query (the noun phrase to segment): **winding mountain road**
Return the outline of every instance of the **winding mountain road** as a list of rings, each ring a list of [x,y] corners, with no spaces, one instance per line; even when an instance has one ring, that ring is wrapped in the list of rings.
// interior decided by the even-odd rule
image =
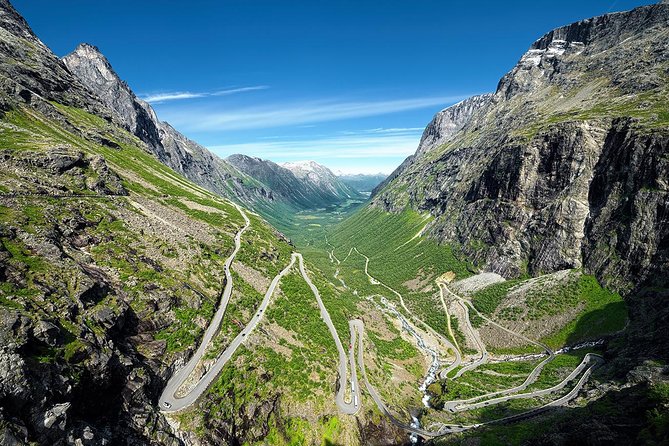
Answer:
[[[365,255],[361,253],[355,246],[352,250],[365,259],[365,267],[364,271],[369,280],[372,285],[379,285],[385,288],[399,298],[400,305],[412,321],[416,327],[421,326],[445,346],[447,350],[453,351],[456,358],[460,358],[460,352],[451,341],[435,330],[415,315],[406,305],[402,294],[386,284],[371,275],[368,270],[370,259]]]
[[[584,357],[580,364],[566,377],[559,383],[549,388],[537,390],[532,392],[524,393],[515,393],[510,395],[498,397],[475,403],[469,404],[461,404],[453,406],[447,402],[444,409],[454,412],[466,411],[476,409],[517,399],[524,399],[533,398],[550,394],[562,390],[568,383],[574,379],[589,365],[594,362],[599,363],[603,360],[599,355],[588,353]]]
[[[563,405],[575,398],[594,369],[604,361],[601,356],[589,353],[585,356],[580,364],[561,382],[549,388],[519,394],[537,380],[545,365],[555,358],[555,352],[546,345],[528,338],[496,323],[483,315],[469,302],[452,292],[445,283],[438,281],[442,303],[447,312],[444,291],[454,297],[465,312],[467,329],[471,331],[481,354],[480,358],[459,370],[456,377],[487,362],[489,356],[477,330],[474,329],[469,318],[469,307],[489,323],[546,351],[547,358],[535,367],[522,385],[490,393],[465,400],[456,400],[445,403],[445,409],[451,412],[470,410],[493,405],[516,399],[524,399],[540,397],[562,390],[582,372],[581,377],[574,387],[565,395],[542,406],[511,416],[472,425],[456,425],[439,423],[436,430],[417,427],[412,423],[403,422],[390,412],[375,387],[370,383],[366,374],[363,352],[363,343],[364,323],[359,320],[349,321],[351,333],[351,345],[357,345],[358,353],[358,363],[366,389],[381,412],[395,425],[408,432],[427,438],[433,438],[480,427],[484,425],[510,422],[534,416],[551,408]],[[414,315],[406,306],[401,294],[369,274],[368,267],[370,259],[353,247],[355,251],[366,260],[365,273],[372,284],[383,286],[398,297],[401,305],[408,315],[426,328],[455,352],[456,360],[442,372],[442,378],[461,364],[461,357],[458,348]]]
[[[354,364],[352,348],[350,351],[350,358],[348,358],[342,344],[328,311],[323,302],[317,288],[310,279],[305,268],[302,255],[298,253],[294,253],[293,258],[299,258],[299,267],[301,274],[305,281],[309,286],[317,301],[320,311],[321,317],[327,326],[335,342],[338,351],[339,361],[339,384],[336,396],[336,404],[341,412],[347,414],[354,414],[358,412],[361,398],[360,391],[357,381],[356,369]],[[347,385],[347,362],[350,362],[351,374],[352,401],[347,402],[345,398],[345,393]]]
[[[489,356],[485,346],[480,338],[478,331],[474,329],[471,323],[468,310],[460,301],[459,303],[463,309],[465,317],[465,324],[467,328],[476,342],[478,351],[481,352],[481,357],[478,359],[465,365],[459,370],[455,374],[453,379],[457,379],[465,373],[474,369],[487,362]],[[449,321],[449,331],[451,331],[450,323],[450,317],[444,295],[446,284],[439,280],[436,281],[440,291],[440,299],[445,312]],[[451,370],[460,365],[461,361],[455,367],[451,367],[443,370],[440,376],[445,379]],[[452,331],[450,336],[454,337]]]
[[[366,389],[380,411],[396,426],[408,432],[419,435],[425,438],[433,438],[477,428],[485,425],[502,423],[514,421],[533,416],[555,407],[563,405],[575,398],[581,390],[594,368],[600,365],[604,361],[599,355],[588,354],[577,368],[566,378],[560,383],[548,389],[543,389],[524,394],[499,398],[495,402],[487,401],[469,409],[496,404],[513,399],[538,397],[561,390],[582,371],[589,364],[587,368],[575,386],[565,395],[542,406],[511,416],[486,422],[469,425],[443,424],[436,430],[423,429],[400,420],[388,409],[376,388],[368,380],[364,361],[363,348],[364,322],[357,320],[350,320],[349,324],[351,331],[351,345],[355,346],[357,341],[358,363]]]
[[[449,401],[445,405],[445,409],[452,412],[476,409],[516,399],[539,397],[562,390],[582,372],[581,377],[569,393],[540,407],[512,416],[487,422],[470,425],[461,425],[438,423],[438,429],[424,429],[414,423],[407,423],[400,420],[388,409],[376,388],[371,384],[366,373],[363,344],[364,323],[357,319],[349,321],[350,347],[347,355],[333,322],[317,288],[309,277],[301,253],[292,253],[290,262],[272,281],[262,301],[252,319],[219,356],[214,363],[184,396],[176,396],[202,359],[209,345],[219,329],[232,293],[232,278],[230,268],[241,246],[241,237],[250,225],[250,221],[242,209],[236,205],[246,224],[235,235],[235,248],[224,264],[226,282],[218,309],[207,329],[198,348],[187,364],[175,373],[168,382],[159,400],[161,410],[169,413],[181,410],[193,404],[209,387],[240,346],[261,320],[281,279],[298,263],[300,273],[312,292],[318,304],[321,318],[328,328],[337,348],[339,364],[338,371],[339,379],[335,399],[339,411],[344,414],[355,415],[362,407],[362,396],[357,374],[355,351],[357,347],[357,361],[366,390],[382,413],[395,425],[411,433],[427,438],[432,438],[476,428],[486,424],[503,423],[529,417],[568,402],[576,396],[587,380],[593,369],[604,361],[600,356],[588,353],[579,365],[561,382],[549,388],[525,393],[519,393],[535,381],[545,365],[555,357],[555,353],[548,347],[503,327],[479,313],[470,303],[453,293],[445,283],[439,283],[442,302],[445,308],[444,291],[459,301],[468,316],[467,305],[487,322],[545,349],[548,355],[530,374],[522,385],[464,400]],[[370,275],[368,271],[369,258],[360,253],[356,248],[352,248],[349,257],[353,250],[366,259],[365,272],[372,284],[381,285],[399,297],[400,304],[409,316],[423,326],[450,350],[454,352],[456,359],[446,370],[452,370],[461,364],[461,355],[455,345],[415,316],[406,306],[401,294]],[[487,352],[467,316],[466,325],[475,337],[482,357],[460,370],[456,376],[487,361]],[[422,347],[433,354],[438,366],[437,350],[428,349],[420,336],[416,335]],[[332,251],[330,260],[339,262]],[[347,390],[350,382],[350,397],[347,399]]]
[[[357,378],[352,349],[347,357],[331,318],[321,298],[319,291],[310,279],[305,268],[303,258],[300,253],[292,253],[290,262],[272,281],[261,303],[252,319],[219,356],[214,364],[199,380],[196,385],[185,395],[178,398],[177,394],[203,357],[209,344],[218,330],[222,320],[232,292],[232,279],[229,269],[241,245],[241,236],[251,223],[245,213],[238,207],[247,224],[235,235],[235,249],[224,265],[226,276],[226,284],[219,308],[206,331],[197,350],[185,366],[175,373],[168,382],[159,400],[161,410],[165,412],[176,412],[184,409],[193,404],[207,389],[212,383],[243,342],[256,327],[261,320],[281,279],[287,274],[298,260],[300,273],[312,291],[318,303],[321,317],[327,326],[335,342],[339,355],[339,383],[336,398],[336,403],[340,411],[345,414],[356,414],[360,407],[361,396]],[[346,395],[348,372],[347,368],[350,364],[351,370],[351,396],[350,401],[346,401]]]
[[[199,380],[194,389],[181,399],[175,396],[178,391],[191,374],[203,357],[209,344],[219,329],[232,294],[233,284],[233,279],[229,269],[241,247],[241,235],[249,228],[251,223],[248,217],[241,207],[233,203],[244,219],[245,224],[236,234],[234,239],[235,247],[231,255],[225,260],[224,267],[226,281],[219,306],[202,339],[198,348],[186,365],[176,372],[168,382],[159,400],[161,409],[165,411],[175,411],[180,410],[192,404],[202,394],[215,378],[227,359],[222,359],[225,353],[221,355],[214,366]],[[233,343],[243,336],[240,334]],[[277,283],[272,282],[275,288]],[[268,292],[273,291],[273,286]],[[242,343],[240,339],[237,344]],[[234,353],[235,347],[230,356]]]

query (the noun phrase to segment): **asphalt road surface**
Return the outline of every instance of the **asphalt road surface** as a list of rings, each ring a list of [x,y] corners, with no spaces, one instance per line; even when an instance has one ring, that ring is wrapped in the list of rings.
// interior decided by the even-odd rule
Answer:
[[[224,264],[224,270],[226,278],[226,282],[219,306],[203,337],[198,349],[185,366],[176,372],[168,382],[159,400],[160,408],[164,411],[178,411],[190,405],[202,394],[215,378],[219,372],[212,373],[216,370],[220,371],[227,360],[221,355],[214,366],[203,376],[192,391],[182,398],[178,398],[174,395],[188,378],[204,355],[209,344],[219,329],[232,293],[233,281],[230,268],[241,246],[241,236],[250,227],[250,220],[243,210],[235,204],[235,206],[243,217],[245,224],[236,234],[234,239],[235,247],[232,253],[226,260]]]
[[[317,301],[320,314],[336,344],[339,360],[338,374],[339,378],[335,400],[340,413],[354,415],[362,408],[362,396],[355,363],[355,351],[357,347],[357,360],[367,392],[379,409],[392,423],[408,432],[427,438],[432,438],[476,428],[486,424],[510,422],[533,416],[557,406],[563,405],[575,398],[594,369],[604,361],[599,355],[587,354],[579,365],[561,382],[550,388],[519,394],[537,379],[544,366],[555,357],[555,353],[548,347],[500,325],[482,315],[467,301],[451,292],[447,285],[440,283],[440,291],[450,293],[467,311],[467,305],[487,322],[545,349],[548,355],[530,374],[524,383],[519,386],[468,399],[446,402],[445,409],[454,412],[484,407],[515,399],[538,397],[562,390],[581,373],[581,377],[569,393],[545,405],[519,414],[485,423],[469,425],[437,424],[438,429],[424,429],[398,419],[388,408],[374,386],[370,383],[366,374],[363,345],[364,323],[357,319],[348,321],[351,339],[348,356],[339,338],[337,331],[316,287],[309,277],[301,254],[293,253],[289,264],[272,281],[259,307],[252,319],[221,354],[210,368],[187,394],[180,397],[175,396],[203,357],[209,344],[217,333],[232,293],[232,277],[229,270],[241,246],[241,237],[250,225],[250,221],[242,209],[237,207],[246,224],[235,234],[235,249],[224,265],[226,281],[220,304],[215,315],[207,329],[197,350],[185,366],[176,372],[168,382],[159,400],[160,408],[165,412],[175,412],[190,406],[205,392],[240,346],[261,320],[281,279],[290,271],[297,260],[301,274]],[[365,272],[372,284],[381,285],[399,297],[401,305],[410,317],[425,327],[440,341],[455,353],[457,360],[448,367],[448,372],[461,364],[461,357],[458,350],[453,344],[411,313],[405,305],[401,294],[370,275],[368,269],[369,258],[353,249],[366,259]],[[488,357],[485,347],[467,317],[466,326],[473,333],[482,354],[481,358],[463,368],[469,370],[487,361]],[[332,251],[331,260],[339,262]],[[350,396],[346,392],[350,382]]]
[[[345,414],[356,414],[360,408],[361,395],[357,380],[352,351],[347,356],[330,316],[321,299],[319,291],[311,281],[304,266],[303,257],[298,253],[292,253],[290,264],[273,279],[261,303],[252,319],[221,354],[213,365],[186,395],[178,397],[176,395],[205,353],[208,344],[213,338],[223,317],[232,289],[232,281],[229,277],[221,304],[198,349],[186,366],[172,376],[160,397],[160,409],[166,412],[175,412],[183,409],[191,405],[203,394],[216,378],[222,369],[249,335],[256,327],[264,315],[279,282],[290,271],[297,259],[302,276],[309,286],[317,300],[321,313],[321,317],[327,326],[335,341],[339,354],[339,376],[340,380],[336,397],[336,403],[340,411]],[[245,215],[247,224],[235,237],[236,249],[225,264],[227,276],[229,273],[229,268],[239,248],[241,234],[248,226],[249,222]],[[346,402],[346,393],[348,372],[347,367],[349,362],[351,366],[351,398]]]

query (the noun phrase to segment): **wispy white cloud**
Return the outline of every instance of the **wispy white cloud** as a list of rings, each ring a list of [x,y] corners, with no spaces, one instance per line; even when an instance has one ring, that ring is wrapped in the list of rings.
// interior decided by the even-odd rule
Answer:
[[[157,104],[170,101],[191,99],[209,97],[225,96],[239,93],[263,90],[270,88],[267,86],[252,86],[248,87],[244,87],[228,89],[211,92],[170,92],[158,93],[142,97],[143,100],[150,103]]]
[[[434,97],[379,101],[353,102],[331,101],[313,101],[300,103],[282,104],[234,109],[223,111],[201,108],[180,109],[166,112],[163,117],[177,127],[186,131],[214,131],[252,129],[302,125],[311,123],[333,121],[389,114],[418,109],[447,105],[463,99],[468,96],[452,96],[448,97]]]
[[[169,101],[199,98],[206,96],[206,94],[202,93],[180,92],[170,92],[166,93],[159,93],[142,97],[143,100],[150,103],[160,103]]]
[[[233,94],[262,90],[265,90],[269,88],[269,86],[261,85],[259,86],[253,86],[236,88],[224,90],[217,91],[210,94],[210,96],[225,96]]]
[[[308,159],[323,163],[333,169],[349,173],[389,173],[407,156],[415,152],[420,136],[419,132],[408,133],[400,129],[381,129],[387,131],[374,134],[360,135],[346,135],[308,139],[264,140],[246,143],[210,146],[209,149],[223,157],[237,153],[242,153],[272,160],[278,162],[295,161]]]
[[[424,127],[413,127],[411,128],[379,128],[369,129],[350,131],[342,131],[341,134],[346,135],[357,135],[380,134],[392,134],[396,135],[401,134],[413,134],[424,131]]]

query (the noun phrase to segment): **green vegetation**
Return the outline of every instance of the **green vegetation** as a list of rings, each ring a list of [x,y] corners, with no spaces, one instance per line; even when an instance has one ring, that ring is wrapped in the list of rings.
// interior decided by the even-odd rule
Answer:
[[[232,236],[244,223],[239,211],[228,202],[185,179],[155,159],[138,139],[106,121],[83,110],[54,103],[53,117],[22,106],[3,115],[0,130],[0,141],[5,149],[16,150],[15,158],[29,157],[42,150],[62,147],[64,153],[83,152],[85,157],[103,155],[110,167],[121,176],[123,185],[131,192],[131,197],[55,199],[43,197],[13,199],[10,207],[0,206],[0,224],[9,222],[32,236],[2,236],[0,249],[9,255],[7,263],[23,281],[0,283],[0,305],[25,312],[29,317],[51,319],[44,306],[45,284],[49,284],[47,301],[62,318],[56,322],[70,333],[63,348],[37,350],[34,356],[37,361],[64,361],[76,368],[87,343],[79,338],[85,329],[104,339],[107,330],[91,316],[101,309],[119,310],[115,292],[121,292],[141,321],[151,321],[146,326],[165,327],[154,333],[155,339],[165,340],[167,360],[171,354],[196,345],[211,317],[223,286],[223,262],[232,250]],[[85,245],[81,253],[75,249],[75,256],[87,256],[82,262],[94,264],[113,286],[112,290],[92,291],[93,307],[73,317],[65,309],[72,305],[72,297],[86,292],[86,277],[74,262],[49,260],[32,246],[42,241],[45,228],[59,228],[63,231],[76,227],[74,238]],[[271,273],[285,266],[292,248],[283,241],[259,217],[251,216],[253,226],[241,254],[250,265],[260,264]],[[239,298],[230,304],[231,317],[241,319],[259,300],[259,294],[236,276]],[[62,193],[91,193],[65,175],[55,176],[35,166],[34,178],[47,178]],[[155,219],[160,223],[180,215],[164,234],[148,228],[147,221]],[[189,218],[201,228],[202,238],[195,232],[187,234],[175,227]],[[3,173],[2,190],[16,190],[11,182],[21,178]],[[151,209],[144,209],[142,199],[151,202]],[[94,174],[85,169],[81,173],[87,178]],[[63,245],[71,251],[70,241],[63,240]],[[139,230],[135,225],[138,220],[143,222]],[[158,313],[161,319],[152,320]]]
[[[435,407],[442,405],[445,401],[470,398],[488,393],[513,387],[521,384],[526,378],[538,362],[536,361],[513,361],[515,362],[491,363],[485,364],[470,372],[464,374],[456,379],[448,379],[440,382],[442,390],[439,398],[432,401]]]
[[[314,243],[320,243],[329,227],[339,223],[362,207],[365,202],[355,199],[350,199],[343,203],[333,205],[320,209],[313,209],[297,211],[288,204],[277,202],[270,203],[264,202],[259,202],[254,205],[260,213],[268,219],[272,225],[284,233],[300,247],[308,246]]]
[[[468,354],[472,354],[478,352],[474,349],[470,348],[466,346],[466,339],[465,335],[460,327],[460,322],[457,317],[451,315],[451,326],[457,343],[461,350],[461,353]]]
[[[471,300],[475,308],[480,312],[486,315],[492,315],[507,295],[510,289],[520,282],[517,280],[509,280],[490,285],[474,293]]]
[[[213,317],[214,311],[214,307],[213,303],[209,301],[205,301],[200,308],[179,307],[175,309],[176,323],[157,333],[155,337],[159,340],[165,340],[167,344],[167,349],[168,353],[182,350],[186,348],[194,346],[204,331],[204,329],[197,324],[197,317],[204,321],[209,321]]]
[[[293,249],[285,240],[280,239],[276,231],[255,214],[247,213],[251,223],[251,227],[244,233],[240,250],[237,256],[237,260],[248,265],[252,265],[253,268],[265,273],[268,277],[272,277],[279,273],[289,262]]]
[[[336,416],[332,416],[330,417],[324,417],[321,421],[323,431],[322,446],[327,446],[336,444],[337,437],[338,437],[342,429],[342,427],[339,418]]]
[[[369,273],[393,287],[400,290],[405,289],[403,283],[416,277],[420,271],[439,275],[447,271],[454,271],[459,280],[470,275],[466,263],[459,260],[451,247],[439,245],[433,241],[420,237],[414,238],[431,220],[411,210],[406,210],[399,214],[391,214],[375,208],[367,207],[346,220],[332,230],[329,234],[332,244],[337,247],[336,254],[340,257],[345,256],[350,248],[355,247],[370,258]]]
[[[233,278],[233,293],[226,309],[226,313],[219,330],[207,351],[205,359],[215,359],[241,331],[246,324],[252,317],[259,306],[264,296],[243,279],[240,275],[233,270],[230,271]]]
[[[280,446],[299,446],[308,444],[307,438],[312,429],[311,425],[307,420],[295,417],[291,417],[286,420],[282,420],[282,425],[280,430],[275,424],[270,431],[268,435],[263,442],[258,444],[268,444]]]
[[[590,339],[622,329],[627,319],[627,310],[624,301],[618,294],[610,292],[601,287],[595,277],[583,274],[578,271],[573,271],[564,279],[558,281],[551,275],[530,279],[530,283],[523,292],[525,305],[518,304],[498,310],[499,306],[506,300],[510,291],[515,287],[529,282],[518,280],[512,280],[491,285],[475,293],[472,298],[472,303],[477,310],[484,314],[501,320],[512,321],[522,320],[527,321],[543,320],[558,315],[575,308],[580,309],[575,318],[552,334],[542,339],[544,343],[556,348]],[[473,327],[480,327],[483,322],[474,312],[470,312]]]
[[[530,392],[534,390],[549,388],[559,383],[569,375],[581,362],[587,353],[591,353],[596,350],[591,349],[584,349],[556,355],[554,359],[545,366],[536,382],[531,385],[527,388],[526,392]]]
[[[279,350],[266,347],[257,347],[256,356],[258,363],[272,375],[276,386],[291,389],[291,397],[303,401],[314,397],[314,391],[319,388],[326,389],[330,384],[328,377],[336,367],[337,354],[335,345],[326,326],[319,316],[319,312],[315,298],[307,284],[297,272],[291,272],[281,280],[281,295],[276,297],[273,304],[266,310],[266,321],[271,324],[276,324],[294,334],[295,339],[278,338],[277,343],[284,348]]]
[[[214,312],[223,283],[222,264],[233,248],[232,236],[244,223],[237,208],[176,174],[144,150],[138,139],[84,110],[52,104],[72,126],[89,132],[67,131],[61,122],[24,107],[4,114],[0,142],[8,150],[17,152],[61,146],[103,156],[121,176],[132,197],[103,201],[17,201],[14,208],[0,207],[1,223],[18,221],[25,230],[23,237],[3,236],[1,240],[8,264],[25,283],[0,283],[0,305],[36,318],[46,316],[45,301],[59,313],[57,324],[66,339],[60,348],[36,347],[30,359],[45,364],[64,361],[70,368],[67,373],[75,376],[92,343],[83,340],[83,333],[105,339],[105,328],[91,316],[101,308],[118,310],[120,296],[128,300],[139,321],[161,328],[154,337],[165,342],[166,363],[174,353],[196,345]],[[443,334],[447,334],[445,314],[440,309],[433,279],[450,270],[460,279],[470,276],[471,265],[458,257],[457,246],[440,245],[419,235],[432,218],[409,210],[394,215],[368,206],[345,220],[361,203],[353,201],[342,207],[290,215],[285,207],[274,221],[303,246],[313,281],[319,289],[345,346],[348,342],[348,320],[359,315],[359,302],[362,297],[380,294],[397,303],[397,296],[367,278],[363,256],[349,250],[356,248],[369,257],[369,273],[402,294],[413,313]],[[246,411],[246,405],[284,393],[285,404],[302,403],[318,406],[324,394],[331,398],[337,359],[335,344],[321,318],[313,294],[296,270],[284,278],[260,330],[271,345],[254,344],[252,352],[241,346],[209,391],[200,418],[205,425],[216,419],[234,419]],[[482,313],[503,319],[536,321],[559,314],[569,308],[582,308],[575,319],[544,340],[553,347],[589,339],[623,328],[628,313],[621,297],[602,288],[594,277],[580,274],[552,287],[537,287],[526,294],[526,308],[515,306],[497,310],[520,279],[490,286],[474,294],[472,304]],[[446,380],[431,386],[435,404],[449,399],[466,398],[520,384],[537,362],[486,364],[456,380]],[[250,213],[251,227],[244,235],[238,259],[269,279],[288,264],[293,247],[259,217]],[[146,212],[133,208],[133,199],[144,198],[206,228],[201,240],[189,233],[178,240],[138,230],[121,217],[149,218]],[[342,429],[339,417],[318,417],[319,434],[314,434],[312,421],[297,417],[272,422],[266,443],[296,445],[320,440],[325,445],[336,443]],[[67,268],[49,262],[25,241],[44,234],[44,228],[66,228],[76,208],[84,219],[75,226],[83,248],[71,254]],[[215,356],[254,312],[263,296],[233,271],[235,293],[209,359]],[[414,360],[419,352],[389,323],[392,338],[368,328],[369,351],[377,356],[381,377],[394,361]],[[74,297],[87,292],[79,266],[93,262],[116,288],[99,293],[78,315],[67,313]],[[530,389],[547,387],[560,381],[579,362],[585,352],[559,356],[545,368],[539,380]],[[666,435],[667,415],[658,410],[648,414],[651,435]],[[325,254],[324,236],[326,232],[342,265],[333,265]],[[666,406],[669,390],[661,385],[653,387],[653,398]],[[669,122],[667,111],[649,110],[648,118],[660,123]],[[334,269],[338,267],[349,288],[332,285]],[[463,346],[465,340],[456,318],[451,318],[456,340]],[[537,401],[519,401],[501,410],[518,410]],[[62,189],[81,193],[86,188],[69,182]],[[421,367],[415,363],[405,369],[415,376],[421,376]],[[169,307],[154,321],[150,317],[168,301]],[[472,312],[472,325],[479,327],[484,320]],[[612,111],[592,109],[593,116]],[[497,415],[481,410],[481,416]]]
[[[669,98],[668,90],[664,87],[659,88],[630,96],[610,97],[604,96],[600,98],[594,97],[597,101],[591,104],[580,103],[576,108],[566,111],[555,112],[551,110],[546,111],[542,119],[536,119],[534,124],[515,132],[516,136],[520,136],[529,139],[546,130],[556,124],[573,121],[589,121],[601,119],[611,119],[629,117],[640,120],[638,127],[641,131],[650,131],[669,126],[669,113],[665,106]],[[576,94],[578,90],[574,90],[571,94]],[[568,101],[569,97],[562,100]]]
[[[204,403],[207,409],[197,412],[205,427],[216,420],[225,419],[231,420],[243,412],[245,407],[257,399],[259,390],[264,388],[264,381],[253,365],[243,359],[250,353],[244,346],[240,346],[229,362],[225,366],[207,394],[207,398]]]
[[[483,326],[485,322],[485,321],[478,313],[471,311],[470,312],[468,307],[467,310],[469,312],[469,316],[470,322],[473,328],[477,329]]]
[[[371,330],[367,329],[366,333],[374,345],[378,354],[382,355],[385,358],[396,360],[405,360],[413,358],[417,356],[417,352],[414,346],[402,339],[397,332],[394,338],[389,341],[382,339]]]
[[[584,308],[575,319],[571,321],[557,332],[543,339],[544,342],[553,347],[574,344],[585,340],[596,339],[601,336],[623,329],[627,321],[628,316],[626,304],[619,294],[608,291],[600,286],[595,277],[587,275],[581,275],[578,281],[578,290],[579,302],[584,303]]]
[[[331,249],[326,245],[324,233],[320,239],[314,238],[308,241],[308,245],[300,248],[307,260],[333,276],[335,268],[340,269],[340,277],[344,278],[351,292],[358,296],[380,294],[397,304],[398,298],[382,286],[371,283],[364,272],[365,266],[365,259],[354,251],[349,254],[352,248],[357,248],[361,254],[369,256],[369,273],[389,286],[402,293],[408,306],[422,319],[448,337],[445,315],[441,312],[435,312],[434,308],[439,304],[433,280],[446,271],[454,271],[459,278],[469,276],[468,265],[460,261],[449,246],[442,246],[430,240],[417,236],[430,219],[408,210],[400,214],[387,213],[375,208],[367,207],[359,211],[338,225],[327,229],[327,235],[331,244],[337,247],[334,254],[344,263],[340,265],[331,264],[327,251]],[[411,288],[405,283],[418,278],[435,290],[431,292]],[[379,231],[384,235],[379,238]]]
[[[669,382],[657,382],[652,385],[649,390],[649,400],[655,406],[646,412],[646,426],[641,432],[639,436],[640,443],[655,445],[666,444],[669,440],[669,412],[666,410],[669,405]]]

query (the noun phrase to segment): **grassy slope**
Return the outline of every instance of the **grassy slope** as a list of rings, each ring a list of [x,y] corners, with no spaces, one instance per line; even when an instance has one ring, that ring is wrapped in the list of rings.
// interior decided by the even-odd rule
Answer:
[[[331,276],[336,268],[340,269],[340,275],[352,291],[357,291],[360,296],[380,294],[392,301],[397,301],[397,297],[381,286],[371,284],[364,273],[365,260],[354,252],[348,257],[349,250],[354,247],[370,258],[368,270],[371,275],[403,294],[406,302],[411,310],[437,330],[447,335],[446,322],[443,312],[432,311],[439,305],[438,292],[433,279],[448,271],[453,271],[459,279],[471,274],[466,263],[459,260],[453,250],[447,246],[442,246],[422,237],[415,237],[430,220],[412,211],[396,214],[387,213],[371,207],[365,207],[328,231],[329,242],[336,247],[334,253],[343,263],[337,266],[331,263],[326,251],[331,249],[325,243],[324,238],[319,240],[313,239],[310,246],[303,248],[306,255],[324,271],[328,271]],[[405,282],[419,278],[422,286],[418,287],[410,286]]]
[[[534,321],[552,317],[575,307],[581,307],[581,311],[565,325],[541,340],[550,346],[556,348],[588,340],[595,340],[602,336],[623,329],[627,320],[627,308],[621,296],[602,288],[595,277],[575,271],[560,283],[551,283],[549,287],[544,287],[541,283],[535,284],[527,294],[524,301],[525,305],[507,307],[500,311],[496,311],[500,305],[508,299],[509,292],[515,287],[523,286],[524,280],[512,280],[491,285],[476,292],[472,297],[472,303],[481,313],[495,317],[502,324],[509,321]],[[482,321],[476,320],[475,326],[481,325]]]
[[[49,118],[30,108],[18,108],[3,116],[0,131],[0,146],[18,158],[55,147],[67,153],[83,152],[86,157],[102,155],[130,193],[127,197],[66,198],[28,197],[2,201],[0,208],[2,244],[9,256],[8,263],[25,274],[25,280],[18,285],[5,281],[0,288],[0,310],[17,310],[31,318],[52,320],[58,314],[56,324],[64,335],[66,343],[30,353],[36,362],[61,363],[70,368],[72,376],[79,376],[86,366],[80,354],[89,347],[85,327],[104,333],[92,316],[99,308],[117,309],[119,301],[128,302],[141,321],[155,328],[150,334],[165,347],[157,354],[149,344],[138,344],[137,349],[170,365],[174,354],[193,348],[214,311],[223,282],[223,262],[233,248],[233,235],[243,223],[240,213],[227,202],[174,173],[141,148],[141,143],[128,133],[85,111],[53,103],[53,114]],[[251,364],[260,356],[263,370],[250,366],[241,373],[225,371],[196,412],[221,414],[221,407],[232,386],[251,400],[276,397],[279,388],[288,400],[299,403],[309,399],[324,407],[322,419],[316,420],[324,438],[338,438],[342,430],[332,408],[330,384],[334,382],[333,365],[336,358],[332,341],[314,309],[315,302],[307,287],[293,273],[281,285],[291,293],[291,300],[284,296],[271,308],[270,317],[306,346],[287,345],[289,360],[263,345],[239,351],[237,362]],[[81,213],[86,223],[85,235],[94,241],[86,248],[87,262],[102,269],[119,288],[82,315],[72,317],[59,307],[68,305],[68,294],[76,291],[81,278],[76,265],[53,264],[41,256],[30,243],[30,234],[44,235],[51,225],[65,225],[69,217]],[[249,213],[253,225],[245,234],[237,260],[253,269],[268,280],[287,264],[293,248],[258,216]],[[263,296],[235,274],[237,294],[230,303],[229,312],[218,339],[221,345],[236,334],[240,328],[230,320],[241,320],[257,306]],[[312,421],[272,419],[272,431],[299,437],[313,430]],[[10,169],[2,168],[2,191],[32,192],[39,186],[25,182]],[[62,193],[95,194],[73,176],[64,175],[52,181]],[[53,288],[48,309],[42,304],[45,282]],[[198,229],[175,236],[172,226]],[[8,237],[6,228],[18,228],[21,237]],[[333,295],[325,289],[323,299],[333,303]],[[50,173],[36,169],[34,175],[48,177]],[[95,176],[95,171],[83,169],[82,176]],[[323,288],[323,278],[315,274],[315,281]],[[240,412],[226,411],[229,417],[241,416]],[[192,419],[192,426],[200,426],[203,420]],[[98,144],[99,136],[113,144]],[[345,336],[349,330],[343,325],[340,330]],[[286,367],[296,374],[285,374]],[[163,308],[158,316],[157,305]]]

